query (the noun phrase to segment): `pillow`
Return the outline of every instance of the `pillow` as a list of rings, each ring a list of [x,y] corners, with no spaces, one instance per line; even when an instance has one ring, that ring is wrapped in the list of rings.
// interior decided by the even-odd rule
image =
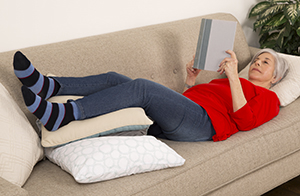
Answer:
[[[129,137],[123,136],[108,136],[104,137],[92,138],[71,143],[61,147],[53,148],[47,148],[45,151],[47,158],[54,163],[58,165],[64,170],[71,174],[78,183],[89,183],[107,180],[129,175],[157,170],[169,167],[174,167],[184,165],[185,160],[172,149],[162,142],[151,136],[133,136]]]
[[[279,83],[270,89],[276,93],[280,101],[281,105],[282,106],[286,106],[292,102],[300,96],[300,57],[298,56],[289,55],[280,53],[277,53],[286,60],[287,60],[289,68],[289,71],[285,78]],[[250,66],[250,62],[239,74],[239,76],[243,78],[248,79],[248,71]]]
[[[128,108],[120,110],[114,112],[92,118],[83,120],[73,121],[67,125],[62,127],[55,131],[49,132],[45,127],[41,125],[42,136],[42,140],[41,142],[44,147],[53,147],[62,145],[78,140],[90,137],[96,137],[110,134],[118,132],[137,130],[146,129],[153,123],[146,115],[142,108]],[[74,100],[80,98],[79,96],[56,96],[51,98],[47,101],[63,103],[70,99]]]
[[[2,84],[0,84],[0,128],[1,126],[0,133],[0,176],[10,182],[20,187],[25,183],[27,179],[30,175],[33,168],[36,163],[43,158],[43,149],[40,144],[40,140],[36,132],[31,125],[24,114],[19,107],[12,98],[8,92]]]

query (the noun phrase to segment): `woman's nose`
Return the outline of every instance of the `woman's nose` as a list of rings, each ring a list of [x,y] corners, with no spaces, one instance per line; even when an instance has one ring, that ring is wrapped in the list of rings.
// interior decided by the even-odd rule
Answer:
[[[261,64],[260,60],[257,60],[256,63],[257,66],[261,66]]]

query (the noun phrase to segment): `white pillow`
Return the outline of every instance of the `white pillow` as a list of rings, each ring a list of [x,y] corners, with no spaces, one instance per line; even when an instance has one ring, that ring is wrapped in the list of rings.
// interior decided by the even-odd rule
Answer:
[[[120,132],[137,130],[146,129],[153,123],[146,115],[142,108],[128,108],[120,110],[114,112],[92,118],[83,120],[73,121],[67,125],[62,127],[55,131],[48,131],[45,127],[41,125],[42,134],[42,140],[41,142],[44,147],[53,147],[63,145],[71,142],[90,137],[96,137],[110,134]],[[56,96],[49,99],[48,101],[61,103],[65,103],[67,100],[71,99],[75,100],[81,97],[77,96]]]
[[[292,102],[300,96],[300,57],[298,56],[289,55],[280,53],[277,53],[286,60],[287,60],[289,68],[289,71],[285,78],[279,83],[270,89],[276,93],[280,101],[281,105],[282,106],[286,106]],[[250,65],[250,62],[239,74],[239,76],[243,78],[248,79],[248,73]]]
[[[33,168],[36,163],[43,158],[43,149],[40,144],[40,140],[36,132],[31,125],[24,114],[5,88],[1,83],[0,85],[0,128],[1,126],[0,133],[0,176],[10,182],[16,185],[21,187],[25,183],[27,179],[30,175]]]
[[[129,137],[121,136],[107,136],[105,137],[91,138],[71,143],[61,147],[53,148],[46,148],[45,153],[49,160],[58,165],[64,170],[71,174],[78,183],[89,183],[113,179],[119,177],[171,167],[181,166],[186,161],[172,149],[162,142],[151,136],[133,136]]]

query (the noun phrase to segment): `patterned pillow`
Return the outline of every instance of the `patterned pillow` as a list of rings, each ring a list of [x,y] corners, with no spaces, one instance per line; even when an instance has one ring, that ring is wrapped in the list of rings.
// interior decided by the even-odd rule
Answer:
[[[25,115],[14,101],[8,92],[2,84],[0,84],[0,128],[1,126],[0,133],[0,176],[10,182],[21,187],[25,183],[27,179],[30,175],[33,168],[36,163],[43,158],[43,149],[40,144],[40,140],[37,134],[27,119]]]
[[[172,149],[162,142],[151,136],[108,136],[104,137],[92,138],[75,142],[56,148],[46,148],[45,153],[49,160],[58,165],[64,170],[71,174],[78,183],[89,183],[107,180],[129,175],[172,167],[180,166],[184,164],[185,160]]]

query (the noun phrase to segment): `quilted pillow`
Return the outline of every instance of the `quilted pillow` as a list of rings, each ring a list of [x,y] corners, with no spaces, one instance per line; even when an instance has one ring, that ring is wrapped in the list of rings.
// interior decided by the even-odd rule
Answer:
[[[27,119],[25,115],[18,106],[5,88],[1,83],[0,86],[0,128],[1,126],[0,133],[0,177],[1,177],[14,184],[21,187],[25,183],[27,179],[30,175],[33,168],[36,163],[43,158],[43,149],[40,144],[40,140],[37,134]]]
[[[64,170],[71,174],[78,183],[89,183],[107,180],[129,175],[157,170],[169,167],[174,167],[184,165],[185,160],[172,149],[162,142],[151,136],[133,136],[129,137],[123,136],[108,136],[104,137],[92,138],[71,143],[61,147],[53,148],[46,148],[45,153],[49,160],[58,165]]]
[[[298,56],[289,55],[280,53],[277,53],[286,60],[287,60],[289,68],[289,71],[285,78],[279,83],[270,89],[271,90],[275,92],[280,100],[281,106],[286,106],[292,102],[300,96],[300,57]],[[239,74],[239,76],[243,78],[248,79],[248,73],[250,65],[250,62]]]
[[[50,132],[43,126],[39,122],[39,126],[41,127],[42,136],[42,140],[41,142],[44,147],[53,147],[63,145],[71,142],[90,137],[96,137],[110,134],[120,132],[138,130],[146,129],[153,123],[146,115],[142,108],[128,108],[120,110],[114,112],[92,118],[83,120],[73,121],[67,125],[62,127],[55,131]],[[81,97],[77,96],[56,96],[49,99],[48,101],[54,102],[63,103],[70,99],[76,100]]]

